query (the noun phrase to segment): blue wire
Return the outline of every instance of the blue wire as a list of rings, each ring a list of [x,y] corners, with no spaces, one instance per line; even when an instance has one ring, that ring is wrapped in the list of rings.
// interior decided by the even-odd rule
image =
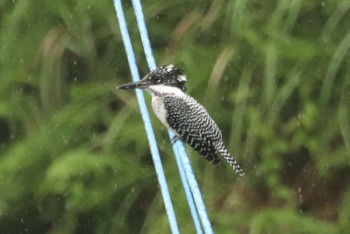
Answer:
[[[182,165],[179,166],[179,171],[182,180],[182,176],[181,174],[184,169],[186,177],[186,181],[187,180],[193,195],[194,200],[205,232],[210,234],[213,233],[212,227],[206,211],[206,210],[199,187],[194,175],[187,155],[183,144],[181,141],[177,141],[173,146],[173,150],[177,161],[181,160]],[[156,65],[148,35],[140,0],[132,0],[133,5],[140,33],[141,39],[143,44],[146,57],[149,67],[152,70],[156,68]],[[191,200],[193,204],[192,195],[187,193],[188,192],[186,188],[187,186],[185,181],[183,181],[185,191],[189,204],[191,211],[191,213],[195,223],[197,231],[201,229],[197,227],[198,223],[196,220],[197,212],[192,210]],[[170,139],[175,135],[169,130]]]
[[[141,2],[138,0],[132,0],[133,7],[137,22],[140,34],[140,35],[144,49],[145,54],[148,65],[150,69],[150,70],[154,70],[156,67],[156,63],[153,55],[149,38],[142,8]]]
[[[193,198],[189,185],[184,169],[182,165],[181,159],[179,156],[177,147],[173,144],[173,149],[180,176],[183,186],[187,201],[190,208],[191,215],[195,226],[196,231],[198,234],[202,234],[203,233],[200,221],[198,215],[198,214]],[[170,140],[173,136],[169,130],[168,131]]]
[[[213,230],[209,219],[206,210],[200,190],[198,184],[196,180],[189,160],[183,144],[180,140],[174,144],[177,147],[186,176],[191,189],[196,206],[204,229],[204,232],[208,234],[212,234]]]
[[[140,35],[143,45],[146,57],[150,70],[154,70],[156,67],[156,63],[152,51],[145,22],[143,13],[142,6],[139,0],[132,0],[133,5],[136,18],[140,33]],[[180,176],[184,189],[187,201],[189,205],[191,214],[197,233],[199,234],[203,233],[201,225],[199,219],[198,214],[193,198],[189,185],[187,178],[182,165],[181,159],[179,155],[177,146],[173,145],[173,149]],[[174,135],[169,129],[168,133],[171,140]]]
[[[169,221],[172,233],[177,234],[179,233],[179,231],[172,203],[163,169],[157,146],[156,141],[151,124],[150,119],[142,91],[137,89],[136,93],[140,107],[142,118],[143,119],[147,135],[149,142],[153,160],[160,187]],[[118,21],[126,52],[128,61],[133,79],[133,81],[137,81],[140,79],[132,46],[125,19],[121,2],[121,0],[114,0],[114,4],[117,15]]]

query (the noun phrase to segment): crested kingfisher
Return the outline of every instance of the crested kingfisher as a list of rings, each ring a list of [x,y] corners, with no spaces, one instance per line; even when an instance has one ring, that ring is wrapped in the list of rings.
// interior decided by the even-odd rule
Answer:
[[[180,139],[187,143],[203,157],[209,161],[214,165],[218,165],[220,162],[219,156],[223,157],[236,173],[243,177],[244,172],[236,161],[228,151],[223,142],[222,133],[214,121],[209,115],[205,108],[193,98],[185,93],[186,87],[185,88],[186,77],[180,69],[171,64],[165,66],[161,66],[152,71],[139,81],[124,84],[116,88],[119,89],[135,89],[137,88],[146,90],[152,95],[152,107],[155,114],[158,118],[165,126],[173,131],[175,135],[171,141],[173,143]]]

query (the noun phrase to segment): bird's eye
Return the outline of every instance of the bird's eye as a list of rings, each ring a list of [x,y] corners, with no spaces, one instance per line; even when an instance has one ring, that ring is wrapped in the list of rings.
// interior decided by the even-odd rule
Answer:
[[[155,76],[154,78],[153,76],[153,80],[157,83],[158,83],[162,80],[161,79],[159,76]]]

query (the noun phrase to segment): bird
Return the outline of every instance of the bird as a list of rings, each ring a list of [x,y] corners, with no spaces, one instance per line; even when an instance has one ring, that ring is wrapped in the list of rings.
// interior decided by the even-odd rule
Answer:
[[[214,165],[220,164],[220,156],[224,158],[228,164],[232,167],[235,172],[242,176],[244,175],[243,170],[237,162],[231,155],[224,144],[221,130],[210,116],[205,108],[192,97],[185,93],[187,78],[180,69],[171,64],[160,66],[150,72],[139,81],[127,83],[119,86],[117,89],[142,89],[148,91],[152,97],[151,105],[155,114],[162,124],[174,132],[174,136],[171,140],[172,145],[178,140],[182,140],[188,144],[200,155]]]

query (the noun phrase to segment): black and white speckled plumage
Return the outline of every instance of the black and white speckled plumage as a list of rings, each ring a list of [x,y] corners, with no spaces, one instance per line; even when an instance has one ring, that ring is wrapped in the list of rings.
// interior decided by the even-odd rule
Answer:
[[[223,143],[221,131],[213,120],[203,106],[190,96],[186,95],[180,97],[173,95],[166,95],[163,100],[165,109],[167,110],[167,122],[170,128],[171,128],[187,143],[202,156],[216,166],[220,163],[219,156],[220,154],[230,165],[235,171],[241,175],[243,175],[243,171],[235,160],[233,159]]]
[[[179,138],[187,143],[202,156],[216,166],[220,162],[219,156],[222,156],[237,173],[242,176],[244,173],[238,164],[232,157],[224,145],[221,132],[216,124],[202,105],[198,103],[195,99],[184,93],[186,89],[185,84],[186,80],[186,76],[182,74],[181,70],[171,65],[159,67],[147,75],[139,82],[125,84],[119,87],[125,89],[138,88],[142,88],[150,92],[152,96],[152,107],[156,115],[165,126],[171,128]]]
[[[215,123],[210,117],[204,107],[191,97],[187,95],[180,97],[173,95],[164,96],[164,106],[167,111],[167,121],[169,126],[187,143],[202,156],[215,165],[220,162],[215,145],[216,142],[221,141],[222,137],[220,130]]]

